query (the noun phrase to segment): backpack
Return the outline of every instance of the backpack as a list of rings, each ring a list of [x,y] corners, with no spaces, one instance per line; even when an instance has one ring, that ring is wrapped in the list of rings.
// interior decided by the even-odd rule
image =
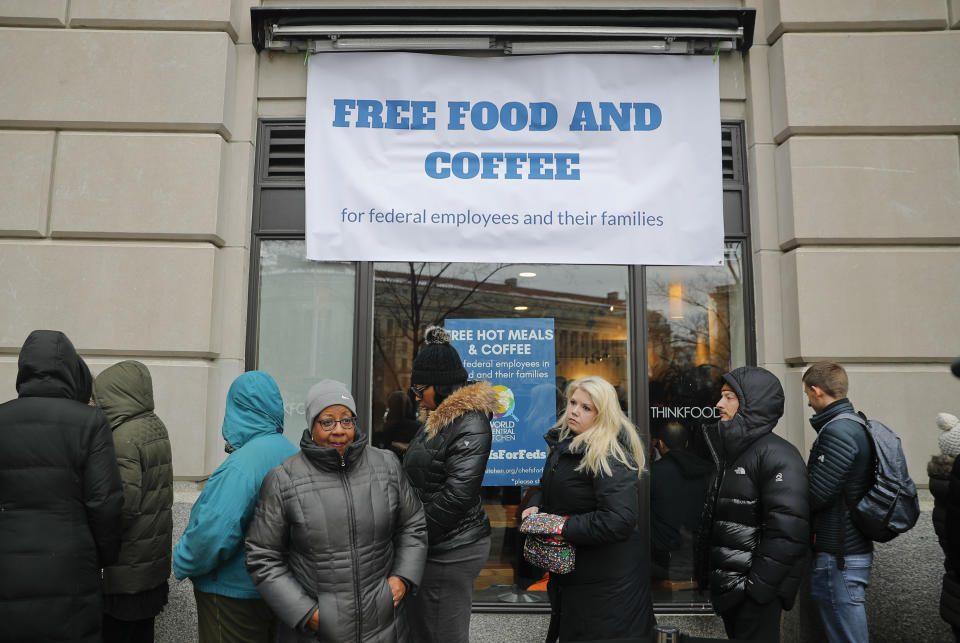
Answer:
[[[875,477],[869,489],[855,504],[850,504],[849,509],[853,522],[865,537],[877,542],[886,542],[912,528],[918,520],[920,513],[916,487],[909,475],[900,439],[890,428],[875,420],[868,420],[864,414],[842,413],[831,420],[843,418],[854,421],[863,426],[873,446]]]

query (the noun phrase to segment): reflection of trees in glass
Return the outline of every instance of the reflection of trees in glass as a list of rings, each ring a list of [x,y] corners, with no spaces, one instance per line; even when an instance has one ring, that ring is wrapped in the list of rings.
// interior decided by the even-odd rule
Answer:
[[[669,370],[683,369],[706,364],[725,370],[730,366],[733,339],[731,329],[733,315],[739,314],[742,289],[741,263],[738,258],[735,245],[732,255],[728,246],[728,258],[722,271],[715,268],[677,268],[668,270],[675,274],[672,280],[665,269],[648,268],[647,286],[649,307],[648,318],[648,351],[650,378],[659,379]]]
[[[397,368],[392,357],[407,354],[411,363],[422,345],[424,332],[430,325],[442,325],[446,318],[462,312],[468,306],[476,312],[484,308],[482,301],[471,301],[479,288],[510,264],[466,264],[471,267],[466,278],[449,277],[453,263],[436,264],[407,262],[405,272],[382,270],[376,270],[376,327],[374,335],[375,347],[396,388],[402,388],[400,382],[404,373]],[[404,345],[404,351],[398,351],[398,343]],[[458,264],[462,270],[465,264]]]
[[[544,277],[525,283],[506,275],[511,264],[378,263],[375,267],[375,332],[374,397],[405,386],[413,359],[422,344],[424,330],[429,325],[442,323],[448,318],[525,318],[548,317],[555,319],[557,376],[576,377],[587,371],[603,375],[615,383],[624,379],[627,366],[626,323],[626,301],[618,295],[626,286],[626,271],[621,267],[584,267],[574,273],[564,266],[526,266]],[[527,283],[546,286],[549,290],[528,287]],[[597,295],[583,293],[598,291]]]

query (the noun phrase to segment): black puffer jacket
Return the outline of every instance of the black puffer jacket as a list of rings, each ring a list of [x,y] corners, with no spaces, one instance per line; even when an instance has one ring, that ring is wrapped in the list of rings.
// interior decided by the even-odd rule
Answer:
[[[553,429],[544,436],[550,450],[538,491],[530,498],[529,505],[538,507],[541,512],[568,516],[561,535],[576,546],[575,570],[568,574],[551,574],[549,588],[552,613],[549,640],[554,633],[563,641],[593,641],[649,636],[655,624],[649,590],[649,572],[644,563],[642,540],[638,529],[640,489],[638,471],[612,459],[608,460],[612,475],[595,477],[575,469],[581,464],[583,454],[569,452],[570,439],[558,444],[559,429]]]
[[[145,365],[136,361],[124,361],[106,369],[96,379],[93,390],[95,403],[106,414],[113,432],[113,440],[122,479],[124,496],[121,551],[117,563],[105,569],[103,587],[106,594],[139,594],[165,584],[171,571],[173,480],[171,444],[164,424],[154,413],[152,378]]]
[[[268,473],[261,487],[258,503],[246,537],[246,565],[255,586],[286,628],[281,628],[280,642],[399,643],[409,640],[403,600],[395,609],[387,577],[396,575],[414,586],[420,582],[426,555],[426,534],[422,508],[395,455],[367,445],[367,438],[358,432],[342,457],[334,448],[317,446],[307,428],[300,443],[301,450]],[[306,631],[306,621],[319,609],[319,632]]]
[[[933,524],[940,544],[945,554],[944,566],[945,571],[942,581],[942,590],[940,600],[940,616],[949,624],[955,627],[960,626],[960,465],[960,458],[942,455],[934,456],[928,466],[930,490],[934,497]]]
[[[107,419],[99,409],[89,406],[92,377],[66,336],[57,331],[33,331],[20,351],[17,381],[18,399],[0,405],[0,641],[100,643],[102,611],[100,568],[115,562],[120,546],[122,495],[120,478]]]
[[[729,422],[719,421],[720,445],[707,436],[708,443],[717,455],[719,472],[708,500],[709,534],[709,583],[713,606],[721,613],[736,607],[748,596],[762,605],[778,598],[787,610],[792,607],[800,583],[808,547],[809,530],[808,487],[806,469],[798,449],[772,431],[783,413],[784,395],[779,380],[770,372],[758,367],[741,367],[723,376],[725,383],[730,385],[739,400],[739,410]]]
[[[475,542],[491,533],[490,523],[482,505],[480,492],[492,441],[490,417],[497,408],[496,394],[490,382],[477,382],[459,389],[442,401],[436,409],[426,415],[424,425],[413,438],[404,457],[403,466],[423,503],[427,524],[430,553],[449,551]]]
[[[818,434],[808,461],[812,541],[813,551],[836,554],[865,554],[873,551],[873,543],[856,528],[846,504],[855,503],[866,493],[873,481],[873,448],[863,426],[847,418],[833,419],[842,413],[855,413],[854,406],[844,397],[832,403],[810,419],[811,424]]]
[[[693,535],[696,531],[701,518],[706,495],[714,470],[712,463],[685,449],[670,449],[658,460],[651,465],[651,546],[653,559],[661,567],[660,571],[672,579],[691,579],[693,572]]]

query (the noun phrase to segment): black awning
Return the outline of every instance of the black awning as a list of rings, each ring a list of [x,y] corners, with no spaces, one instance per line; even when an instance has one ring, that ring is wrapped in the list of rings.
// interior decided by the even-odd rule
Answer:
[[[605,8],[577,9],[559,8],[497,9],[459,6],[435,7],[369,7],[365,8],[323,7],[251,7],[252,38],[256,50],[309,51],[358,49],[401,50],[410,48],[452,50],[463,48],[500,50],[506,53],[544,53],[543,49],[575,51],[658,51],[662,53],[702,53],[724,50],[748,51],[752,43],[756,10],[744,8],[719,9]],[[490,46],[476,47],[478,40]],[[459,42],[471,44],[461,48]]]

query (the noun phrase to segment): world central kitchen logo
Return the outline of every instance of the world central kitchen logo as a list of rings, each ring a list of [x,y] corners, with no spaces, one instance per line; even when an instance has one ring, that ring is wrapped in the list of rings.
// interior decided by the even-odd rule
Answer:
[[[497,397],[498,408],[493,416],[495,420],[506,418],[510,418],[517,419],[514,413],[516,403],[513,391],[508,387],[504,385],[496,385],[493,387]]]

